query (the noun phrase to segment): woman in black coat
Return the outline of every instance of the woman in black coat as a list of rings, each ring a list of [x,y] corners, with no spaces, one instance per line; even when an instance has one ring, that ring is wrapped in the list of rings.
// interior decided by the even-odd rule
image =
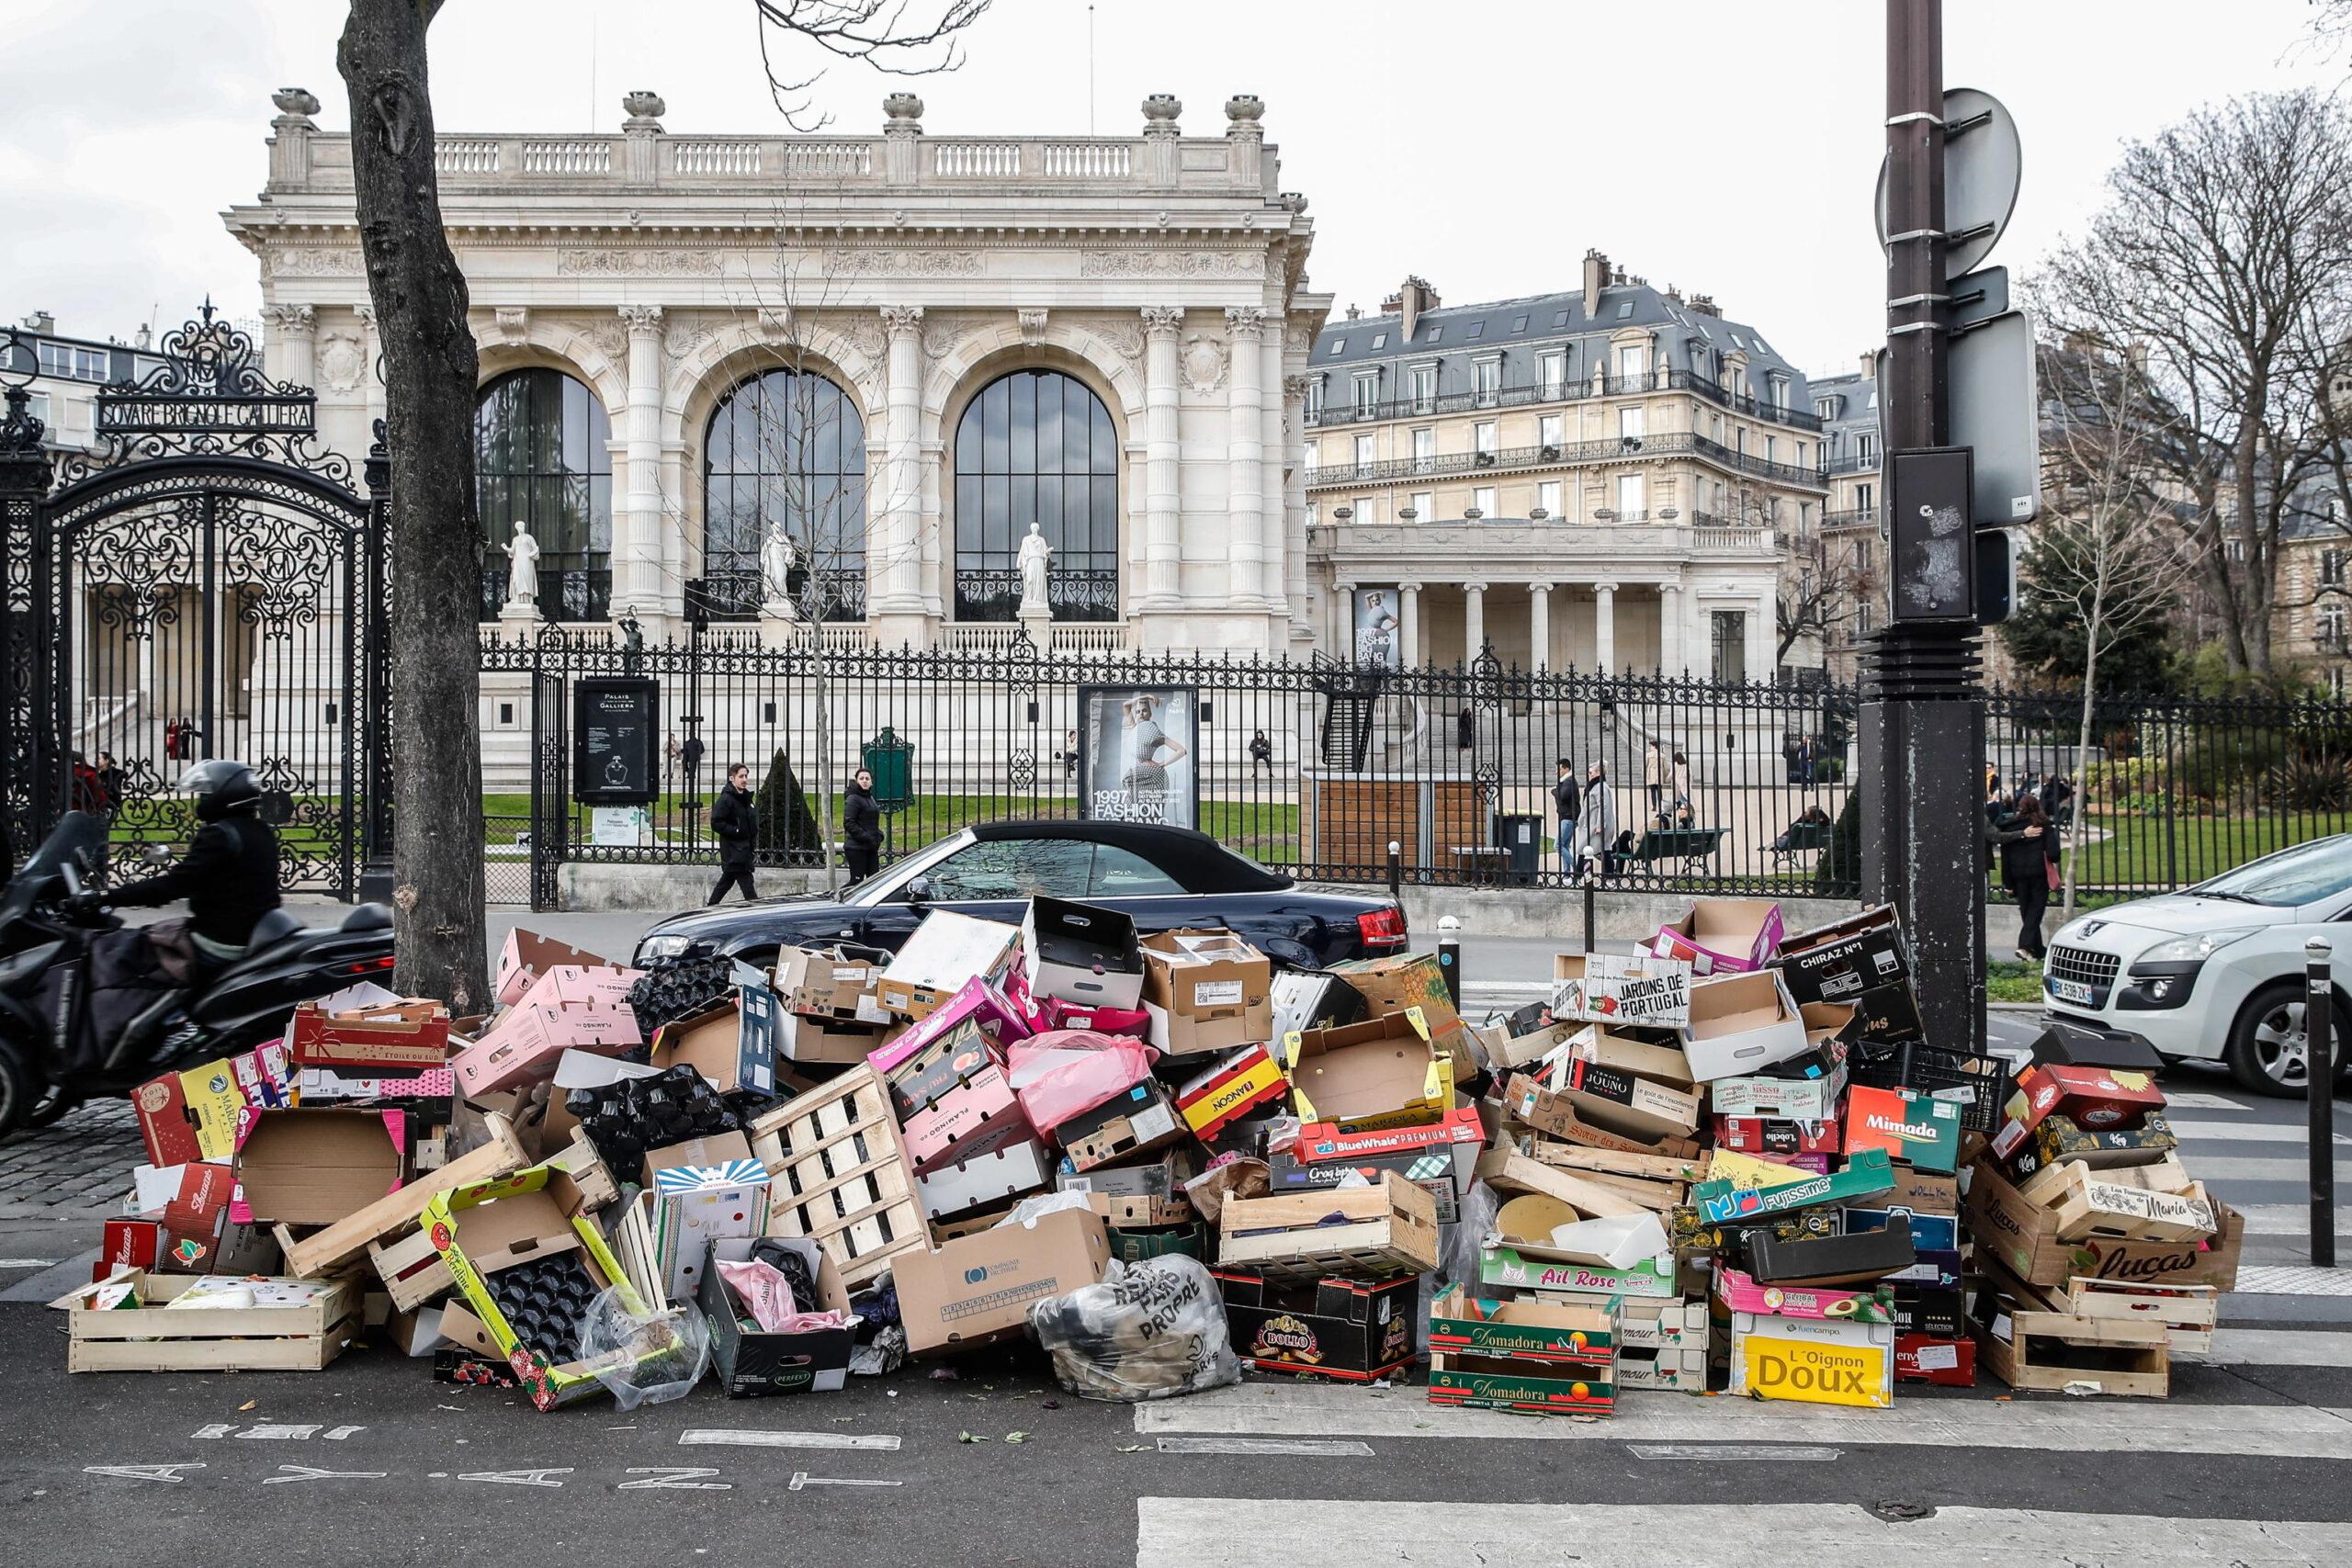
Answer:
[[[2018,836],[2004,838],[1999,846],[2001,880],[2018,903],[2021,931],[2016,947],[2020,955],[2040,964],[2045,956],[2041,922],[2049,899],[2052,873],[2060,862],[2061,848],[2039,798],[2031,794],[2020,797],[2016,814],[2004,824]]]
[[[883,838],[879,809],[873,793],[873,774],[862,767],[855,774],[844,800],[845,862],[852,884],[864,881],[876,873]]]

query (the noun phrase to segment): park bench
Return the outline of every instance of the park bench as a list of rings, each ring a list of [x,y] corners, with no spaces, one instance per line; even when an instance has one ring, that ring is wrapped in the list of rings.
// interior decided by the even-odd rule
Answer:
[[[1628,863],[1680,862],[1686,873],[1717,854],[1727,829],[1717,828],[1653,829],[1645,831],[1630,852],[1620,858]]]
[[[1781,841],[1776,842],[1770,850],[1776,870],[1793,867],[1801,855],[1826,851],[1831,843],[1834,829],[1832,825],[1815,822],[1798,822],[1791,825]]]

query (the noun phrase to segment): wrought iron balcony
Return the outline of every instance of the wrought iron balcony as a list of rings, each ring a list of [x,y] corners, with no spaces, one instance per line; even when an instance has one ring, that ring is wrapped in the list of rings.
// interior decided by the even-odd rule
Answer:
[[[606,556],[599,552],[568,558],[543,552],[537,571],[537,607],[541,618],[553,623],[599,622],[608,619],[612,575]],[[497,620],[506,602],[509,579],[507,568],[485,566],[481,574],[480,618],[484,621]]]
[[[1881,457],[1875,452],[1866,455],[1845,455],[1827,460],[1823,464],[1821,471],[1825,477],[1854,473],[1877,471],[1882,466]]]
[[[1822,420],[1811,412],[1759,401],[1749,394],[1735,393],[1712,379],[1684,369],[1629,377],[1601,376],[1485,390],[1468,389],[1366,403],[1331,402],[1307,412],[1306,428],[1327,428],[1546,403],[1566,403],[1674,390],[1689,391],[1723,407],[1796,429],[1818,431]]]
[[[1056,622],[1107,622],[1120,620],[1118,572],[1114,569],[1048,569],[1046,597]],[[955,616],[958,622],[1014,623],[1022,595],[1021,573],[1016,567],[963,568],[956,570]]]
[[[710,622],[744,622],[759,618],[765,595],[764,581],[757,569],[727,569],[685,582],[684,607],[688,618]],[[786,584],[797,604],[807,604],[811,577],[815,582],[819,621],[849,624],[865,619],[866,581],[863,563],[823,569],[797,568]]]
[[[1325,466],[1306,473],[1306,487],[1320,491],[1375,481],[1509,471],[1559,465],[1652,459],[1662,457],[1695,456],[1729,468],[1809,489],[1826,488],[1817,470],[1767,460],[1688,433],[1669,433],[1644,437],[1620,437],[1598,441],[1505,448],[1493,451],[1377,460],[1367,464]]]
[[[1878,518],[1876,507],[1868,507],[1825,512],[1821,516],[1820,526],[1825,531],[1864,526],[1875,527]]]

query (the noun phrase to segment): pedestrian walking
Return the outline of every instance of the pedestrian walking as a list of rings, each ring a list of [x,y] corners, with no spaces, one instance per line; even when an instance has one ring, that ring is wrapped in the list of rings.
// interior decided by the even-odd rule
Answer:
[[[1820,744],[1815,737],[1806,734],[1800,739],[1800,761],[1801,782],[1807,788],[1813,787],[1816,781],[1817,765],[1821,755]]]
[[[1784,761],[1785,782],[1794,784],[1802,782],[1802,742],[1796,735],[1785,735],[1781,750]]]
[[[2018,902],[2021,924],[2016,949],[2020,956],[2038,964],[2046,957],[2041,924],[2051,892],[2059,885],[2061,849],[2037,795],[2024,795],[2005,828],[1998,826],[2001,880]]]
[[[1653,739],[1648,741],[1645,760],[1645,781],[1651,817],[1663,822],[1665,818],[1664,807],[1664,792],[1668,780],[1668,756],[1659,740]]]
[[[696,782],[699,764],[705,753],[705,746],[698,735],[687,738],[681,749],[681,758],[687,792],[690,797],[698,795]]]
[[[1684,752],[1678,749],[1671,753],[1671,769],[1674,795],[1678,816],[1687,816],[1692,811],[1692,798],[1689,761]]]
[[[711,817],[713,831],[719,841],[721,872],[707,903],[716,905],[731,887],[740,887],[746,900],[759,897],[753,878],[753,850],[756,829],[756,810],[750,786],[748,766],[739,762],[729,767],[726,783],[714,803]]]
[[[664,750],[664,784],[665,790],[674,783],[679,775],[682,764],[682,746],[677,737],[673,730],[668,736]]]
[[[873,776],[870,771],[861,767],[854,774],[844,800],[844,860],[853,885],[872,877],[877,870],[883,837],[879,807],[873,793]]]
[[[1249,743],[1249,754],[1255,767],[1272,776],[1272,745],[1264,729],[1261,728],[1255,730]]]
[[[1067,730],[1062,749],[1054,754],[1056,760],[1061,761],[1064,766],[1066,777],[1074,781],[1077,775],[1080,760],[1080,751],[1078,732],[1074,728]]]
[[[1552,790],[1556,825],[1555,846],[1563,876],[1572,880],[1576,874],[1577,829],[1584,795],[1570,758],[1562,757],[1557,760],[1557,778]]]
[[[1595,761],[1589,771],[1579,822],[1579,832],[1587,848],[1587,864],[1597,865],[1599,874],[1604,878],[1614,875],[1617,829],[1613,795],[1603,764]]]

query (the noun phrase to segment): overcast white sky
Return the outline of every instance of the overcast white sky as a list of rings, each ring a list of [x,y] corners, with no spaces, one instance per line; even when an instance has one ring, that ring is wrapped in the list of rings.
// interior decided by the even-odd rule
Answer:
[[[1448,301],[1467,302],[1573,286],[1589,245],[1657,283],[1710,294],[1809,370],[1843,370],[1881,331],[1883,274],[1868,206],[1883,143],[1883,11],[1876,0],[1684,0],[1669,7],[1565,0],[1436,6],[1396,0],[1002,0],[970,35],[965,71],[916,83],[934,134],[1072,133],[1089,126],[1088,22],[1093,11],[1092,115],[1102,133],[1136,134],[1146,93],[1177,93],[1189,132],[1219,135],[1229,94],[1257,92],[1283,157],[1283,186],[1307,193],[1317,231],[1311,282],[1370,310],[1407,271],[1426,275]],[[0,89],[0,317],[47,308],[74,334],[127,334],[153,315],[175,325],[208,293],[239,315],[260,302],[252,260],[222,232],[217,213],[261,186],[272,88],[307,86],[325,102],[324,127],[348,123],[333,53],[343,7],[325,0],[40,0],[11,8]],[[1994,259],[2021,269],[2094,206],[2118,144],[2233,92],[2346,79],[2346,65],[2299,48],[2305,0],[1947,0],[1947,83],[1995,92],[2021,124],[2026,175],[2017,217]],[[617,130],[624,90],[661,91],[672,131],[753,132],[777,126],[754,45],[750,0],[450,0],[433,31],[433,99],[443,131]],[[842,64],[817,89],[842,131],[877,133],[888,81]]]

